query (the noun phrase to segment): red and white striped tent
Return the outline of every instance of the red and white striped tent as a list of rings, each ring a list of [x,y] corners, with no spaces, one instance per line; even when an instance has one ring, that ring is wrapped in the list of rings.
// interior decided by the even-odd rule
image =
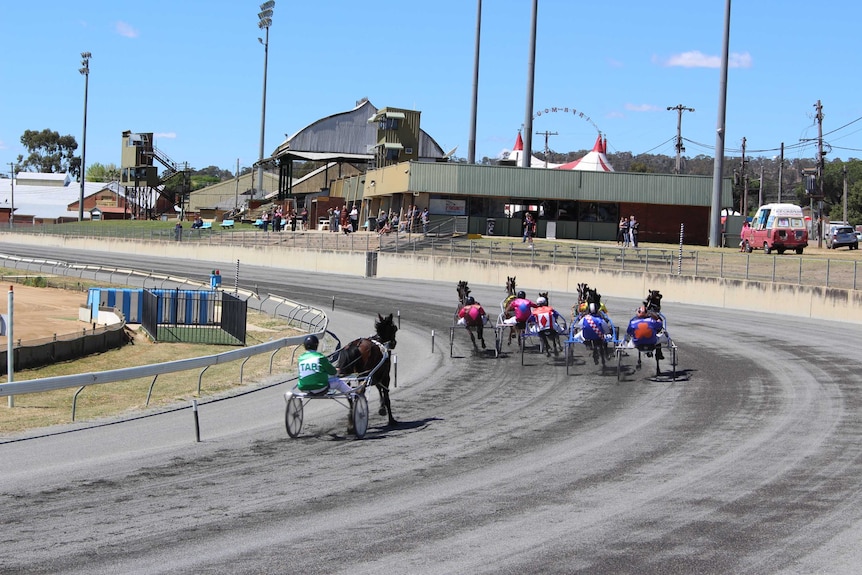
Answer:
[[[606,155],[606,151],[607,141],[602,139],[601,133],[599,134],[593,148],[589,153],[579,160],[556,166],[556,169],[613,172],[614,170],[609,161]]]
[[[513,164],[516,166],[521,166],[521,159],[524,153],[523,146],[523,141],[519,130],[513,150],[504,150],[500,155],[498,159],[507,164]],[[531,155],[530,167],[535,168],[558,168],[560,164],[547,163],[543,160]]]

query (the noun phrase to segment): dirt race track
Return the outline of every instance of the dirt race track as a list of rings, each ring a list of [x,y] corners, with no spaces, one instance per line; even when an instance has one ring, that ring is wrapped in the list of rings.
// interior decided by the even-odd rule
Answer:
[[[844,343],[862,339],[862,325],[686,305],[665,294],[663,310],[681,351],[681,380],[653,377],[654,363],[637,370],[634,356],[627,357],[622,382],[577,351],[578,362],[568,374],[563,358],[507,346],[499,359],[488,351],[473,353],[465,333],[458,333],[451,352],[448,337],[433,339],[430,333],[447,334],[453,320],[455,285],[409,280],[341,277],[243,265],[240,285],[325,308],[341,341],[368,334],[376,313],[399,312],[397,385],[392,388],[394,427],[377,413],[378,395],[370,392],[371,424],[363,441],[346,435],[346,409],[326,401],[308,406],[300,437],[289,439],[284,426],[284,384],[201,405],[125,421],[65,426],[51,434],[9,438],[0,444],[0,524],[3,532],[0,571],[4,574],[195,574],[206,573],[401,574],[729,574],[761,575],[856,574],[862,561],[862,357]],[[204,278],[213,261],[136,259],[136,265],[160,272]],[[118,267],[123,254],[52,250],[43,256]],[[505,287],[474,285],[472,294],[490,311],[502,300]],[[639,301],[606,297],[612,319],[623,325]],[[554,292],[555,305],[569,305],[576,294]]]
[[[55,334],[60,335],[69,334],[81,330],[89,325],[78,321],[78,307],[86,304],[87,296],[86,292],[49,288],[41,288],[19,285],[12,285],[13,291],[13,339],[23,341],[50,337]],[[8,296],[9,286],[6,286],[0,305],[0,312],[8,315]],[[7,343],[7,336],[0,336],[0,345],[5,347]]]

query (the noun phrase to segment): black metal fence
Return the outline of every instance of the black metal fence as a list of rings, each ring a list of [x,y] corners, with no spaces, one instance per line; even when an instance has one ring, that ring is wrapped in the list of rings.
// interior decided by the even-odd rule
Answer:
[[[173,290],[144,290],[142,305],[142,327],[154,340],[162,342],[177,342],[234,345],[246,345],[247,302],[223,291],[185,290],[175,289]]]

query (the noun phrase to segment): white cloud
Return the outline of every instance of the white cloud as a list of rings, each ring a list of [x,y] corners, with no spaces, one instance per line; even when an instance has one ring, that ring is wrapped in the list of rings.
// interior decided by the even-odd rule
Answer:
[[[154,134],[154,138],[176,139],[176,137],[177,137],[175,132],[168,132],[164,133],[156,133]]]
[[[139,34],[137,30],[127,23],[120,21],[115,24],[115,31],[120,35],[129,38],[137,38]]]
[[[1,139],[0,142],[0,150],[3,150],[8,149],[8,148],[5,143]]]
[[[649,112],[656,111],[660,109],[658,106],[647,104],[634,104],[628,103],[624,106],[626,110],[634,112]]]
[[[721,58],[718,56],[710,56],[696,50],[673,55],[666,60],[662,62],[657,58],[652,59],[661,65],[668,67],[703,68],[719,68],[721,64]],[[750,54],[746,52],[744,53],[733,53],[729,55],[728,63],[728,67],[733,68],[750,68],[752,65],[752,59]]]
[[[622,112],[614,111],[613,111],[609,113],[604,117],[611,119],[615,119],[624,118],[625,116]]]
[[[606,58],[607,63],[610,67],[615,68],[620,68],[624,67],[624,65],[622,61],[617,60],[613,58]]]

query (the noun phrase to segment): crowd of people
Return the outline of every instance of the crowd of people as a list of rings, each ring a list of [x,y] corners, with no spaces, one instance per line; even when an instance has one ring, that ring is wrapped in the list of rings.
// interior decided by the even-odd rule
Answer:
[[[638,243],[639,223],[632,214],[629,218],[621,217],[618,229],[617,243],[623,247],[631,247],[638,248]]]

